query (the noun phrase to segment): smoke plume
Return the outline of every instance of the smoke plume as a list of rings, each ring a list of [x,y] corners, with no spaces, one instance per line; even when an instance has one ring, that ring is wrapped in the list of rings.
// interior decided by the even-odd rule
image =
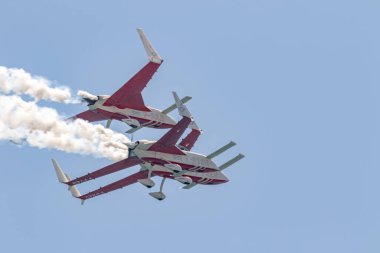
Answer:
[[[71,94],[68,88],[55,88],[51,87],[51,82],[41,77],[36,78],[22,70],[16,69],[8,69],[0,66],[0,140],[9,140],[15,143],[19,143],[24,141],[31,146],[41,148],[51,148],[71,153],[88,154],[98,157],[104,157],[113,160],[120,160],[126,158],[128,154],[128,148],[123,144],[130,142],[128,138],[122,134],[116,133],[97,124],[92,124],[80,119],[73,121],[64,120],[55,109],[48,107],[42,107],[38,105],[36,101],[29,102],[24,100],[20,95],[27,95],[31,96],[37,100],[42,99],[47,99],[58,102],[66,102],[71,100]]]
[[[73,102],[69,87],[52,87],[52,82],[42,77],[38,76],[33,76],[22,69],[14,68],[8,68],[0,65],[0,92],[5,94],[28,95],[36,100],[44,99],[45,100],[50,100],[56,102],[66,103]]]
[[[92,100],[96,100],[95,101],[99,98],[98,97],[94,95],[89,93],[89,92],[81,90],[80,89],[77,93],[78,96]]]

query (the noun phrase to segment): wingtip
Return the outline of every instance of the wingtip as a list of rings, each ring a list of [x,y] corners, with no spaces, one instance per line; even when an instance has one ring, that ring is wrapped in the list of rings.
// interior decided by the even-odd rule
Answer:
[[[59,182],[62,183],[67,183],[69,181],[65,175],[57,161],[55,159],[51,159],[56,174]]]
[[[76,186],[70,186],[70,191],[73,197],[78,198],[82,197],[81,196],[81,193],[79,191]]]
[[[189,126],[190,129],[198,131],[202,134],[203,132],[203,130],[199,128],[195,121],[192,121]]]
[[[136,29],[139,34],[139,35],[144,47],[150,61],[155,63],[160,64],[164,61],[153,47],[152,45],[145,34],[143,29],[142,28],[138,28]]]

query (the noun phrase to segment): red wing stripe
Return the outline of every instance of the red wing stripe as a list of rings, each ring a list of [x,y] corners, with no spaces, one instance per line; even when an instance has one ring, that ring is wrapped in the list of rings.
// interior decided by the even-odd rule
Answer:
[[[117,91],[109,98],[107,100],[104,104],[106,106],[116,106],[121,109],[128,108],[146,111],[150,111],[145,105],[142,98],[141,93],[143,89],[147,86],[147,84],[159,67],[161,65],[153,62],[149,62],[134,76]]]
[[[154,144],[148,149],[152,151],[162,152],[166,152],[170,153],[183,155],[183,152],[175,146],[181,136],[187,128],[190,123],[191,123],[191,119],[187,117],[183,117],[179,122],[162,137]]]
[[[180,142],[179,147],[184,149],[188,151],[190,151],[194,145],[198,138],[201,134],[201,131],[200,131],[196,129],[192,129],[192,131]]]
[[[92,191],[86,194],[79,197],[80,199],[84,200],[95,197],[99,195],[103,194],[119,189],[137,182],[140,179],[144,179],[148,177],[148,171],[144,170],[131,175],[125,178],[105,186],[100,188],[97,190]]]
[[[74,185],[78,184],[101,177],[102,176],[116,172],[122,169],[128,168],[138,164],[141,163],[139,159],[135,157],[131,157],[112,164],[93,172],[81,177],[75,179],[66,183],[69,185]]]
[[[85,111],[72,117],[71,119],[81,119],[86,120],[90,122],[100,121],[103,120],[107,119],[107,118],[100,114],[95,110],[88,110],[86,111]]]

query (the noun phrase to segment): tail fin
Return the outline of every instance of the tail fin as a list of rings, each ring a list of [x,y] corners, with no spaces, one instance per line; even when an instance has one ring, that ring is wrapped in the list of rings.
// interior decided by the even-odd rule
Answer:
[[[179,114],[184,117],[186,117],[192,119],[193,119],[192,116],[187,108],[182,102],[179,98],[176,92],[173,91],[173,95],[178,109]]]
[[[189,97],[186,97],[180,100],[176,92],[173,91],[173,95],[180,115],[184,117],[188,117],[188,118],[192,119],[192,121],[189,126],[190,130],[191,129],[197,130],[201,132],[202,131],[197,125],[193,119],[193,118],[186,106],[183,104],[192,98],[190,96],[189,99],[185,99]]]
[[[162,111],[163,114],[167,114],[174,110],[176,108],[176,104],[172,104],[172,105]],[[181,102],[184,104],[193,98],[189,96],[187,96],[183,98],[182,97]]]
[[[73,186],[69,186],[69,189],[73,197],[81,199],[81,204],[83,205],[85,200],[80,198],[82,196],[81,194],[75,185],[71,185]],[[70,181],[72,180],[69,175],[65,173],[66,178]]]
[[[70,182],[69,181],[68,179],[62,170],[58,163],[55,159],[52,159],[52,161],[57,177],[59,182],[64,183]]]
[[[146,36],[144,32],[140,27],[139,29],[137,29],[147,54],[150,61],[159,64],[161,64],[163,60],[156,51],[153,47],[150,42]]]
[[[62,171],[61,167],[59,165],[55,159],[52,159],[52,162],[56,172],[59,182],[64,183],[70,182],[71,180],[70,176]],[[81,194],[75,185],[73,186],[69,186],[69,189],[73,197],[78,198],[82,197],[81,196]],[[82,205],[84,202],[84,201],[82,198],[81,201]]]

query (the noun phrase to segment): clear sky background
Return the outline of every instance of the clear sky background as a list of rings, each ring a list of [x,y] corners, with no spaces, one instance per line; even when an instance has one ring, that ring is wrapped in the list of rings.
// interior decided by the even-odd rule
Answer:
[[[0,65],[23,68],[29,72],[71,87],[73,93],[82,88],[94,94],[112,94],[147,62],[146,55],[135,29],[141,26],[165,61],[143,93],[146,103],[162,109],[173,102],[170,91],[175,90],[182,96],[189,95],[194,99],[187,104],[204,132],[193,151],[208,154],[233,139],[238,145],[216,159],[219,165],[240,152],[246,155],[245,159],[225,171],[231,182],[217,186],[200,186],[188,191],[180,189],[179,182],[171,181],[165,185],[166,200],[159,202],[148,195],[149,190],[139,184],[87,201],[84,206],[70,195],[65,186],[58,183],[50,159],[55,157],[68,174],[78,176],[110,164],[109,160],[80,155],[13,145],[8,142],[0,143],[1,171],[0,196],[0,252],[269,252],[319,252],[380,252],[380,206],[379,202],[380,152],[380,34],[380,2],[376,0],[330,0],[308,1],[301,0],[203,1],[86,1],[41,0],[36,1],[0,0]],[[135,168],[78,186],[83,193],[116,180],[139,169]],[[82,105],[63,105],[52,103],[42,103],[56,108],[63,114],[69,116],[87,109]],[[146,129],[135,134],[134,139],[157,139],[167,131]],[[119,131],[127,131],[127,125],[113,123],[112,127]]]

